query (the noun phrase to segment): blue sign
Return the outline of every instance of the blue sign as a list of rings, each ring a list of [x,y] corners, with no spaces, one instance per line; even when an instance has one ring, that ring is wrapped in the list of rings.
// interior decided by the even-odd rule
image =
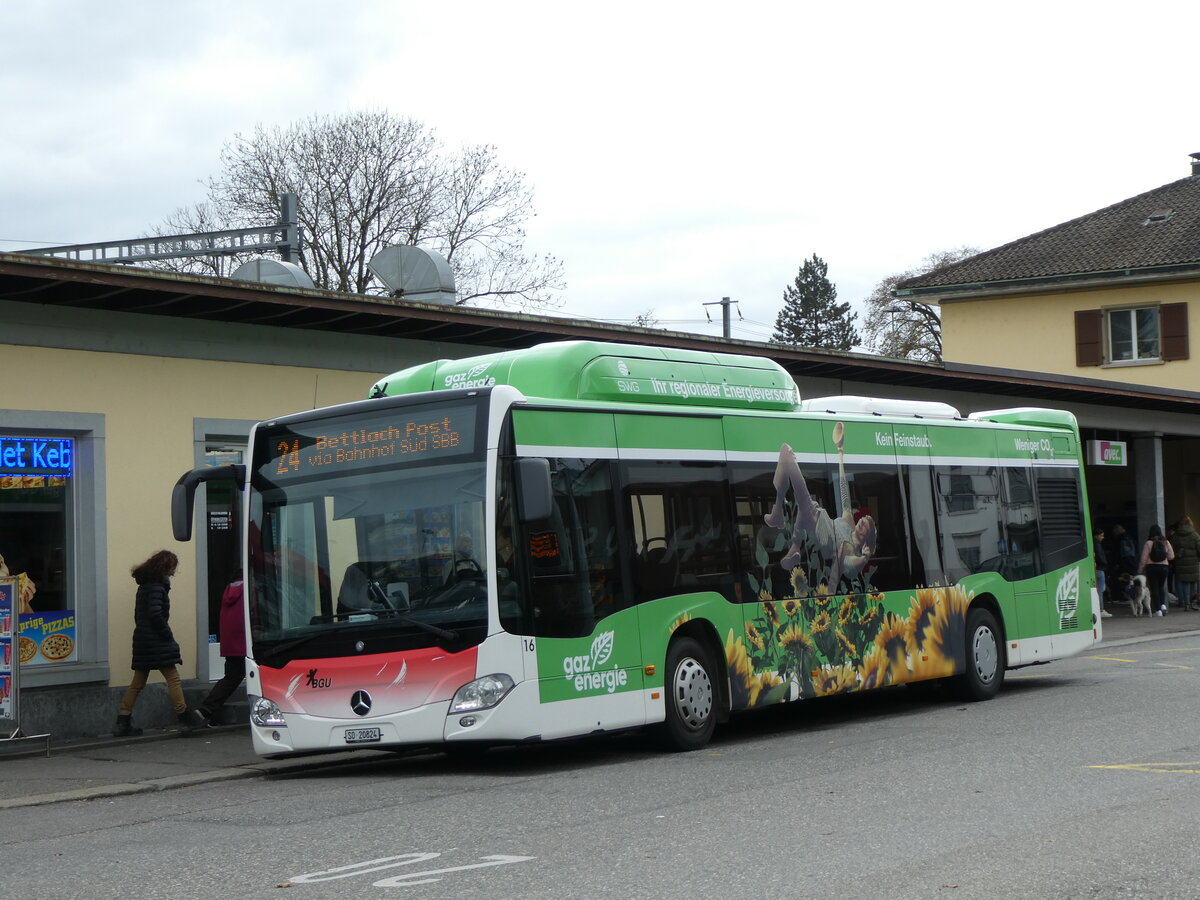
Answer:
[[[72,475],[74,443],[72,438],[12,437],[0,436],[0,475],[34,475],[66,477]]]

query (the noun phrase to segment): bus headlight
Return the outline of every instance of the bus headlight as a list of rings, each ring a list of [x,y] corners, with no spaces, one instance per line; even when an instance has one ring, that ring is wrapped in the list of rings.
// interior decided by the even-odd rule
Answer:
[[[250,716],[252,724],[265,727],[288,727],[282,712],[275,703],[263,697],[257,697],[251,705]]]
[[[490,708],[497,705],[515,685],[514,680],[506,674],[492,674],[477,679],[459,688],[452,700],[449,714],[456,714]]]

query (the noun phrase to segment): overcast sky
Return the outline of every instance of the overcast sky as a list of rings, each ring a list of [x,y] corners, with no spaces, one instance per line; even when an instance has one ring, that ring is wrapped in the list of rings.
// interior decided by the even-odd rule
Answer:
[[[813,253],[826,260],[840,299],[858,305],[881,279],[919,264],[929,253],[964,246],[991,248],[1189,175],[1189,152],[1200,151],[1195,2],[888,2],[606,2],[314,2],[43,0],[0,6],[0,90],[6,110],[0,145],[0,249],[143,237],[175,210],[205,198],[201,180],[216,173],[221,146],[237,132],[360,109],[383,110],[425,122],[449,145],[494,143],[501,163],[524,172],[539,216],[528,227],[527,249],[563,259],[568,284],[559,315],[627,320],[649,311],[667,327],[719,335],[719,309],[708,326],[703,304],[728,296],[739,304],[734,337],[768,340],[786,287]]]

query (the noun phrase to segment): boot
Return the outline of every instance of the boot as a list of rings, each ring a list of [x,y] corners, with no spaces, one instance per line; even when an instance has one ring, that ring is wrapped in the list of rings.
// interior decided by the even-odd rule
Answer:
[[[131,715],[118,715],[114,732],[114,736],[120,737],[129,736],[140,736],[144,731],[140,728],[134,728],[131,723]]]
[[[192,709],[188,709],[177,714],[178,723],[182,726],[182,731],[187,733],[195,729],[208,727],[208,722],[197,710]]]

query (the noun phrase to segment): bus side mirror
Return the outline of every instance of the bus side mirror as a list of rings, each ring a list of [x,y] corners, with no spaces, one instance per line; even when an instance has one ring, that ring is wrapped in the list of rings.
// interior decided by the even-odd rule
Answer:
[[[185,542],[191,540],[196,486],[202,482],[217,480],[230,480],[239,488],[245,480],[245,465],[226,465],[191,470],[179,478],[172,491],[171,502],[171,518],[173,535],[176,541]]]
[[[541,521],[551,517],[553,510],[553,495],[549,460],[544,458],[521,458],[517,460],[516,475],[518,486],[520,520],[525,523]]]

